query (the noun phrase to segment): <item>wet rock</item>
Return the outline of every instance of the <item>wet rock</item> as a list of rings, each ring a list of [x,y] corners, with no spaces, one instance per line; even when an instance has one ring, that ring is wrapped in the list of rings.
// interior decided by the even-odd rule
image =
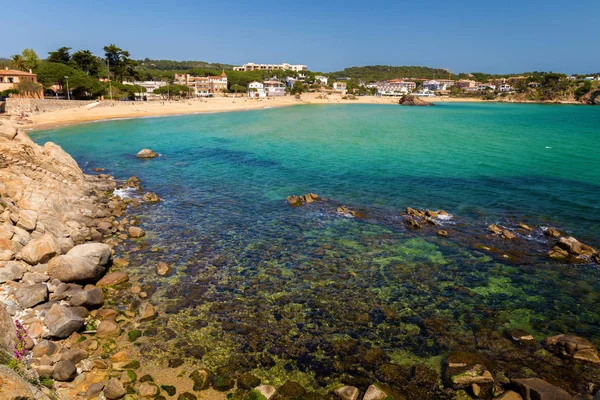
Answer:
[[[496,225],[495,224],[491,224],[488,226],[488,230],[492,233],[497,235],[501,235],[502,233],[502,229]]]
[[[126,392],[122,382],[115,378],[111,378],[106,386],[104,390],[104,396],[109,400],[116,400],[121,398],[125,396]]]
[[[149,382],[144,382],[139,385],[138,390],[138,394],[142,397],[152,397],[156,396],[159,392],[159,388],[154,384]]]
[[[69,307],[58,304],[54,304],[47,313],[44,322],[52,336],[60,338],[66,338],[83,327],[84,325],[84,320],[79,316]]]
[[[171,273],[172,269],[167,263],[163,262],[158,262],[156,269],[157,274],[161,276],[165,276]]]
[[[334,392],[339,399],[342,400],[357,400],[359,395],[359,389],[353,386],[345,386],[335,390]]]
[[[596,364],[600,364],[600,358],[594,345],[586,339],[577,336],[561,334],[547,338],[544,342],[544,345],[551,351],[562,356],[591,362]]]
[[[474,383],[480,384],[492,383],[494,380],[492,375],[483,365],[477,364],[465,370],[451,375],[450,378],[451,381],[456,388],[462,388],[467,387]]]
[[[371,348],[365,353],[364,358],[364,362],[368,365],[372,367],[376,367],[382,365],[382,364],[390,361],[389,356],[382,350],[378,348]]]
[[[160,202],[160,199],[158,195],[149,191],[142,196],[142,200],[145,202],[152,203]]]
[[[261,395],[265,397],[266,400],[269,400],[276,393],[276,389],[274,386],[268,385],[263,385],[256,387],[254,390],[261,394]]]
[[[128,228],[128,235],[132,238],[140,238],[144,236],[145,236],[145,231],[138,227],[132,226]]]
[[[90,385],[85,393],[85,398],[89,399],[93,399],[97,397],[103,390],[105,386],[104,382],[98,382]]]
[[[419,218],[425,217],[425,212],[421,210],[410,208],[412,207],[407,207],[406,210],[407,215],[412,216]]]
[[[136,155],[137,158],[141,158],[145,159],[154,158],[158,157],[158,154],[152,150],[150,149],[141,149]]]
[[[523,400],[522,396],[518,394],[518,393],[511,390],[510,390],[503,393],[499,396],[496,398],[499,400]]]
[[[376,372],[377,378],[383,382],[401,386],[407,383],[410,377],[412,371],[410,367],[403,366],[391,363],[386,363],[381,366]]]
[[[59,256],[51,260],[48,266],[48,274],[53,278],[58,279],[63,282],[75,282],[94,281],[100,278],[105,272],[110,263],[112,250],[110,246],[100,243],[88,243],[76,246],[65,255]]]
[[[560,248],[568,252],[569,254],[577,256],[590,257],[598,253],[595,249],[578,241],[578,240],[573,237],[560,237],[555,246]]]
[[[150,320],[156,317],[156,312],[155,307],[151,304],[147,302],[143,302],[140,306],[138,312],[138,320],[141,321]]]
[[[112,319],[108,319],[100,322],[97,328],[96,335],[99,338],[105,339],[106,338],[117,337],[121,334],[121,329],[119,325]]]
[[[380,388],[375,385],[370,385],[367,390],[363,397],[363,400],[383,400],[389,398],[388,394]]]
[[[506,229],[503,229],[502,232],[501,237],[508,240],[512,240],[517,238],[517,236],[513,233],[510,231]]]
[[[210,385],[210,382],[212,377],[210,372],[206,370],[195,370],[188,376],[193,382],[193,391],[199,391],[207,389]]]
[[[405,223],[410,229],[414,229],[414,230],[422,228],[421,227],[421,226],[414,218],[408,217],[406,218],[405,219]]]
[[[244,374],[238,378],[237,383],[238,388],[245,389],[243,390],[248,390],[260,385],[261,381],[260,379],[255,376],[251,374]]]
[[[438,230],[437,233],[437,235],[442,237],[446,237],[448,236],[448,232],[445,230]]]
[[[533,231],[533,229],[529,226],[526,224],[521,222],[521,223],[518,224],[518,227],[524,230],[529,231]]]
[[[314,202],[319,200],[319,196],[313,193],[310,193],[299,196],[292,195],[287,197],[287,201],[289,205],[295,207]]]
[[[61,381],[71,381],[76,377],[77,373],[77,369],[75,365],[72,361],[68,360],[64,360],[59,362],[55,365],[54,370],[52,376],[54,380]]]
[[[515,387],[517,392],[522,396],[524,400],[571,400],[572,396],[564,390],[538,378],[529,378],[525,379],[515,379],[511,380],[512,385]]]
[[[44,283],[40,283],[18,289],[15,291],[15,295],[21,307],[26,308],[30,308],[36,305],[47,301],[48,297],[48,288]]]
[[[471,386],[471,393],[472,393],[474,397],[479,398],[479,397],[481,393],[481,388],[478,384],[474,383]]]
[[[22,249],[20,253],[22,260],[31,265],[36,265],[42,263],[46,263],[51,259],[60,253],[60,249],[58,243],[54,237],[48,233],[38,238],[29,241],[26,246]]]
[[[519,343],[526,343],[535,342],[535,339],[532,335],[527,332],[523,330],[517,329],[510,331],[507,336],[513,341]]]
[[[544,230],[544,235],[551,237],[560,237],[561,233],[557,230],[552,228],[548,228]]]
[[[128,274],[124,272],[113,272],[104,276],[101,280],[96,283],[96,286],[102,287],[103,286],[109,286],[118,285],[127,282],[129,278]]]
[[[234,379],[229,376],[217,374],[212,375],[212,385],[215,390],[220,391],[228,391],[232,389],[234,387],[235,383]]]
[[[555,246],[550,250],[547,252],[548,256],[553,259],[560,260],[565,259],[570,255],[567,251],[562,249],[557,246]]]
[[[296,382],[291,381],[287,380],[277,391],[278,398],[281,397],[285,399],[293,399],[298,398],[306,394],[306,390],[302,386]]]

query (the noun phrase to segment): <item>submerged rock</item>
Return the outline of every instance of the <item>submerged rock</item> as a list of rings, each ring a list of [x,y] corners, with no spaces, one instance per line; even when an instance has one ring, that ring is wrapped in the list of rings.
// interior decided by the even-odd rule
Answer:
[[[559,231],[553,228],[548,228],[544,230],[544,235],[551,237],[560,237],[560,235],[561,235]]]
[[[547,338],[544,342],[544,345],[551,351],[565,357],[587,361],[597,364],[600,364],[600,358],[594,345],[586,339],[577,336],[561,334]]]
[[[515,387],[517,392],[522,396],[524,400],[571,400],[572,396],[564,390],[538,378],[529,378],[525,379],[515,379],[511,380],[512,385]]]

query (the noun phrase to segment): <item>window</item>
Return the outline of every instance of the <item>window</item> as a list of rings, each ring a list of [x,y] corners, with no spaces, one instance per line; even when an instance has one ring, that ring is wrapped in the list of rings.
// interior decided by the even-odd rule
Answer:
[[[12,77],[8,77],[8,82],[10,83],[14,83],[14,78]]]

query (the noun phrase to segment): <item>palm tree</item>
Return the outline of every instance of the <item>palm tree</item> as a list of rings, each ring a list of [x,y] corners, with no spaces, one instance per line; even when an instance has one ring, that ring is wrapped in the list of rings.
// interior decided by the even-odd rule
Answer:
[[[16,54],[12,56],[11,57],[11,58],[13,65],[14,68],[20,70],[24,70],[26,69],[25,65],[25,61],[21,55],[20,54]]]

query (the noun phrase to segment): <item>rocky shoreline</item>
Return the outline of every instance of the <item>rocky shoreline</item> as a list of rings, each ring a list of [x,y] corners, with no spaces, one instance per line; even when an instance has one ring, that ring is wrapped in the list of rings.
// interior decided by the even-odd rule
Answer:
[[[140,180],[134,177],[120,183],[107,175],[85,175],[69,155],[51,142],[39,147],[23,131],[3,122],[0,126],[0,331],[0,399],[133,399],[144,398],[190,400],[201,398],[225,398],[263,400],[338,398],[344,400],[501,398],[505,399],[595,399],[600,397],[600,359],[594,345],[586,339],[572,335],[560,334],[537,341],[527,331],[507,330],[503,336],[494,331],[481,331],[476,338],[476,353],[464,342],[465,351],[452,351],[444,357],[441,374],[424,365],[406,365],[395,362],[382,350],[376,347],[365,348],[352,339],[341,339],[326,347],[329,360],[320,360],[320,368],[333,374],[343,372],[340,385],[325,394],[322,389],[305,387],[290,380],[277,387],[267,385],[250,372],[257,366],[234,365],[209,370],[172,356],[165,365],[141,357],[140,346],[152,346],[152,322],[161,316],[151,299],[153,288],[129,275],[126,255],[117,253],[122,246],[129,245],[135,251],[145,246],[145,235],[132,210],[144,203],[151,204],[161,201],[156,194],[143,191]],[[287,198],[293,207],[318,207],[345,218],[357,218],[403,227],[417,234],[428,234],[467,243],[468,234],[457,227],[440,226],[440,221],[451,217],[447,212],[409,208],[397,218],[387,219],[370,211],[336,203],[311,193]],[[578,262],[597,261],[598,252],[572,238],[563,237],[554,230],[546,229],[548,242],[556,244],[543,256]],[[514,229],[530,231],[531,227],[521,223],[515,228],[491,225],[485,231],[487,251],[504,259],[513,257],[510,247],[519,241]],[[424,326],[442,342],[447,332],[441,321],[427,319]],[[159,277],[167,277],[173,272],[170,265],[160,261],[151,268]],[[122,199],[114,194],[116,189],[131,189],[140,196],[132,199]],[[147,148],[140,156],[153,158],[158,155]],[[359,371],[343,369],[357,363],[363,366]],[[519,364],[529,358],[529,371]],[[291,344],[287,352],[303,350]],[[397,318],[390,314],[382,314],[381,318]],[[499,352],[503,355],[496,360],[491,355]],[[177,337],[177,328],[173,327],[172,334]],[[185,329],[203,329],[191,326]]]

